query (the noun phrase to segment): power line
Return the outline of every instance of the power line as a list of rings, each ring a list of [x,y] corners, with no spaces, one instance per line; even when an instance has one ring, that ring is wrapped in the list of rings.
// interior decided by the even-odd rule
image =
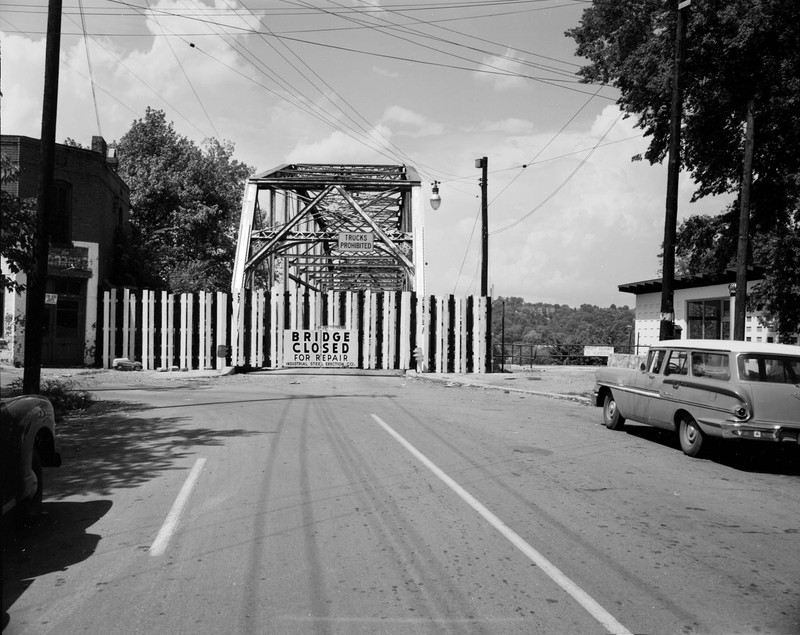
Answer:
[[[82,0],[78,0],[80,9],[81,24],[88,67],[94,108],[98,132],[98,133],[102,138],[102,130],[100,120],[96,94],[94,76],[89,48],[89,44],[87,34]]]
[[[621,111],[616,118],[600,138],[597,143],[564,180],[540,203],[526,214],[502,228],[490,232],[490,235],[495,235],[506,231],[518,225],[544,206],[548,202],[567,185],[567,184],[585,164],[619,120],[622,118],[623,114]]]
[[[180,59],[168,39],[165,40],[175,60],[200,107],[203,111],[217,139],[219,140],[220,136],[211,118],[209,113],[195,88],[193,83],[189,77]],[[154,18],[159,29],[163,32],[163,26]],[[149,0],[145,0],[148,7],[150,6]]]

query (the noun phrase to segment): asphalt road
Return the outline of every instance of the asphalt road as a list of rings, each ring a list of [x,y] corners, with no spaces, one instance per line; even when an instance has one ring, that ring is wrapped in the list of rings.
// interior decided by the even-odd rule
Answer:
[[[97,386],[99,401],[88,414],[61,425],[62,468],[47,470],[45,512],[38,526],[4,539],[4,633],[157,633],[505,633],[800,634],[800,484],[796,455],[758,446],[697,460],[686,458],[666,434],[641,426],[617,434],[603,428],[599,410],[581,403],[532,395],[427,382],[405,377],[286,375],[263,375]]]

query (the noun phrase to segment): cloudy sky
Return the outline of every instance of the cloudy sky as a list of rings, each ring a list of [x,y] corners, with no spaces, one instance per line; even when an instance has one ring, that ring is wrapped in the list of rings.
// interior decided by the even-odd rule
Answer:
[[[479,292],[480,174],[475,158],[489,158],[489,282],[492,295],[559,304],[634,305],[634,296],[617,292],[618,284],[660,277],[658,255],[663,237],[666,167],[630,161],[647,146],[633,120],[620,118],[613,89],[577,83],[575,72],[582,63],[563,31],[577,25],[588,2],[567,0],[229,0],[64,0],[57,141],[70,137],[86,145],[99,133],[110,142],[121,137],[148,106],[163,110],[178,132],[198,142],[212,136],[235,143],[235,157],[262,172],[284,163],[400,163],[413,165],[422,176],[426,200],[433,180],[440,180],[441,208],[426,211],[426,280],[429,293],[465,295]],[[47,0],[0,0],[0,35],[2,39],[2,133],[40,137]],[[682,176],[679,217],[722,210],[724,199],[690,203],[693,186],[688,176]]]

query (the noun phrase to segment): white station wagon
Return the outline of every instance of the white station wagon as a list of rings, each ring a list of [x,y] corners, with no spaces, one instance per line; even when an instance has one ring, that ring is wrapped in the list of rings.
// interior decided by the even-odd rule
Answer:
[[[666,340],[651,347],[646,360],[638,370],[621,368],[603,368],[596,371],[595,406],[602,406],[605,426],[615,430],[621,428],[626,419],[677,432],[683,453],[693,457],[701,454],[706,436],[724,439],[749,439],[800,444],[800,346],[717,340]]]

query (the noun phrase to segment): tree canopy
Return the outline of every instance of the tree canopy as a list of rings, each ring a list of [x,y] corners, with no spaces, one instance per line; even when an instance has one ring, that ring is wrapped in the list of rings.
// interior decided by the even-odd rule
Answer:
[[[555,350],[587,346],[613,346],[619,352],[626,352],[631,343],[634,324],[634,311],[626,306],[603,308],[587,304],[574,308],[564,305],[540,303],[529,303],[518,297],[497,297],[492,304],[492,340],[497,346],[502,342],[503,320],[505,320],[505,344],[529,344],[542,345]]]
[[[144,118],[134,121],[130,130],[117,142],[120,175],[130,188],[131,198],[132,251],[137,252],[144,271],[130,273],[140,284],[157,285],[175,292],[228,289],[230,285],[244,181],[254,172],[249,166],[233,159],[234,144],[211,139],[204,142],[201,147],[177,133],[162,111],[148,108]],[[120,255],[120,260],[133,264],[129,251]]]
[[[800,296],[796,293],[788,299],[775,294],[797,288],[800,254],[787,252],[780,244],[782,236],[800,236],[800,65],[800,3],[794,0],[694,0],[685,10],[686,32],[683,74],[683,113],[681,140],[682,162],[698,186],[694,198],[723,193],[739,193],[743,173],[744,127],[748,105],[752,100],[754,117],[754,178],[750,201],[753,262],[765,266],[770,272],[753,300],[763,306],[782,334],[796,331],[800,315]],[[634,116],[650,141],[645,157],[652,163],[663,161],[668,149],[678,0],[596,0],[584,12],[579,26],[566,32],[577,42],[577,53],[590,61],[579,71],[585,81],[610,84],[621,91],[617,102],[626,114]],[[679,258],[683,241],[683,264],[695,273],[723,270],[731,265],[739,224],[732,207],[716,219],[687,220],[679,230],[675,257]]]
[[[33,247],[36,207],[36,199],[20,199],[4,189],[0,193],[0,252],[7,261],[10,272],[14,274],[33,270],[34,262]],[[3,185],[9,185],[17,182],[19,178],[19,167],[4,154],[1,158],[1,176]],[[23,291],[26,287],[17,281],[15,276],[2,275],[2,286],[0,290]]]

